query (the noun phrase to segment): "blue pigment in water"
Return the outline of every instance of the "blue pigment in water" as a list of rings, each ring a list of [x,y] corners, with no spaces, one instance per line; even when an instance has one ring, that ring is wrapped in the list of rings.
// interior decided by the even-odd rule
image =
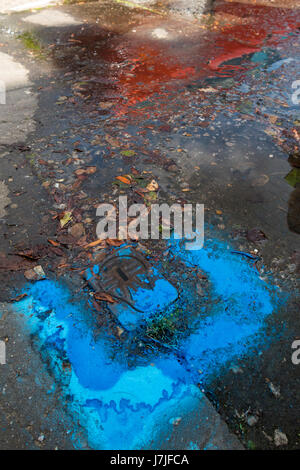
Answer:
[[[95,336],[88,320],[91,315],[84,302],[78,304],[72,303],[72,294],[61,283],[44,280],[28,286],[26,291],[29,296],[15,306],[16,311],[26,315],[26,324],[36,339],[44,359],[48,361],[57,381],[62,384],[63,393],[68,397],[69,408],[87,433],[89,445],[94,448],[105,449],[126,449],[145,448],[165,429],[169,429],[179,412],[184,415],[200,404],[202,394],[195,384],[196,371],[202,370],[201,379],[205,381],[210,375],[219,375],[224,368],[243,356],[250,354],[254,345],[266,345],[264,330],[265,319],[278,309],[280,297],[275,288],[261,279],[249,260],[233,254],[226,244],[217,240],[208,240],[201,251],[185,251],[178,240],[172,240],[169,249],[184,262],[197,266],[206,273],[212,289],[211,302],[207,307],[207,315],[197,324],[197,330],[179,346],[181,355],[186,358],[182,365],[178,361],[178,354],[169,354],[143,366],[129,367],[125,352],[119,347],[114,348],[104,335]],[[68,373],[64,372],[62,365],[67,360],[72,366]],[[197,448],[197,443],[188,441],[186,447]],[[190,302],[198,301],[191,298]]]

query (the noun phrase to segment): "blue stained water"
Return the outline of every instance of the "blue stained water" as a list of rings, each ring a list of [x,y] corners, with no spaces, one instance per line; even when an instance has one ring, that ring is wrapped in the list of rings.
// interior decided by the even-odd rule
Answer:
[[[149,288],[140,287],[137,289],[130,283],[127,288],[130,293],[132,302],[140,312],[133,310],[129,305],[124,302],[117,303],[110,305],[110,309],[117,318],[118,322],[127,330],[135,330],[141,322],[148,318],[156,312],[164,310],[168,305],[176,300],[178,296],[177,290],[169,282],[162,278],[157,268],[152,268],[152,274],[151,274],[153,286],[151,287],[148,277],[144,274],[137,274],[137,281],[140,281]],[[99,276],[102,281],[100,268],[97,264],[85,271],[86,279],[89,281],[94,278],[94,274]],[[127,249],[123,247],[122,251],[115,253],[115,257],[127,255],[128,256],[135,255],[131,248]],[[118,288],[113,292],[121,298],[124,298],[124,293]],[[126,258],[124,258],[124,265],[126,269]]]
[[[215,239],[206,241],[204,249],[197,251],[183,251],[180,242],[173,241],[171,245],[173,249],[173,253],[188,263],[199,267],[208,275],[213,291],[212,295],[213,301],[207,307],[209,314],[200,324],[198,331],[190,337],[182,347],[191,362],[205,373],[209,374],[216,371],[230,359],[245,354],[248,348],[260,340],[261,344],[268,344],[269,340],[261,330],[264,324],[265,319],[277,309],[282,299],[277,289],[260,279],[258,271],[254,267],[252,262],[232,252],[229,245]],[[259,339],[255,336],[259,334]]]
[[[175,301],[178,295],[177,290],[167,281],[163,279],[157,279],[152,290],[140,288],[133,294],[134,303],[137,308],[143,311],[142,318],[144,320],[148,318],[157,311],[165,309],[169,304]],[[130,307],[123,304],[113,305],[114,310],[116,313],[121,324],[125,326],[125,328],[132,329],[138,326],[141,320],[141,314],[134,313]]]
[[[183,414],[191,411],[191,407],[196,409],[203,395],[194,384],[200,378],[197,371],[201,370],[201,380],[205,381],[212,374],[216,376],[242,356],[253,354],[253,346],[266,347],[270,340],[264,333],[264,323],[267,317],[277,310],[282,301],[280,293],[269,283],[264,282],[248,259],[232,253],[226,243],[216,240],[207,240],[203,249],[198,251],[185,251],[178,239],[170,242],[170,250],[184,262],[197,266],[206,273],[212,289],[211,302],[207,307],[207,314],[199,320],[193,333],[179,347],[181,355],[185,357],[184,363],[179,363],[175,352],[153,360],[153,363],[129,368],[126,353],[115,338],[115,344],[103,335],[95,336],[89,320],[92,314],[84,303],[72,303],[72,295],[64,285],[45,279],[25,288],[29,296],[14,306],[17,312],[25,314],[27,327],[34,336],[45,360],[49,360],[57,381],[63,384],[63,392],[68,398],[68,407],[88,434],[89,445],[94,448],[119,449],[130,449],[147,447],[157,434],[170,427],[173,419],[178,416],[178,409]],[[66,360],[70,361],[72,367],[70,372],[65,372],[61,364]],[[186,447],[197,448],[197,443],[188,441]],[[161,293],[165,287],[160,284]],[[191,298],[191,303],[198,300]],[[145,295],[141,289],[140,296]]]

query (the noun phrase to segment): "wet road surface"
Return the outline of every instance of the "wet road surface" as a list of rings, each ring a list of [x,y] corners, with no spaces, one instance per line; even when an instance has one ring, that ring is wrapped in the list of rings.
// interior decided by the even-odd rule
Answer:
[[[99,406],[99,395],[86,394],[80,387],[94,388],[89,379],[82,376],[84,365],[78,358],[86,348],[73,332],[67,341],[64,312],[54,299],[61,295],[66,306],[70,302],[65,288],[83,303],[89,294],[79,274],[91,264],[93,251],[101,257],[101,248],[86,250],[84,245],[96,239],[96,208],[100,202],[116,203],[118,195],[128,195],[129,202],[205,203],[206,243],[202,255],[191,260],[181,247],[163,242],[145,242],[148,258],[179,291],[180,319],[166,329],[168,347],[179,348],[190,366],[180,366],[159,347],[139,342],[144,330],[133,337],[121,334],[104,304],[100,304],[101,316],[88,305],[71,314],[82,319],[87,314],[90,320],[82,325],[82,331],[92,331],[99,362],[104,348],[119,358],[113,362],[122,380],[117,387],[130,387],[131,373],[144,367],[158,386],[158,393],[181,380],[205,393],[246,448],[273,448],[278,445],[278,431],[288,436],[284,447],[297,448],[299,439],[295,412],[299,407],[299,371],[291,361],[291,344],[299,335],[299,306],[296,291],[299,272],[299,150],[300,116],[294,86],[299,68],[299,9],[291,3],[288,8],[234,2],[216,1],[213,12],[200,21],[178,15],[174,16],[155,6],[150,9],[131,9],[121,4],[107,3],[65,6],[54,11],[16,14],[4,19],[2,32],[3,52],[11,52],[11,44],[17,45],[12,55],[30,70],[30,78],[39,100],[34,119],[37,130],[17,145],[13,143],[2,149],[10,156],[3,165],[5,184],[10,183],[9,161],[16,161],[23,172],[31,168],[49,206],[29,215],[22,232],[15,227],[16,219],[24,219],[24,210],[29,212],[27,195],[18,208],[8,209],[2,251],[13,253],[52,240],[55,250],[39,258],[49,280],[24,285],[23,270],[1,271],[3,286],[2,300],[6,301],[23,292],[29,297],[13,309],[25,317],[34,315],[29,328],[44,362],[50,362],[51,375],[63,390],[64,401],[71,389],[76,399],[65,407],[75,415],[82,400],[92,409],[86,425],[79,419],[83,429],[90,431],[90,438],[78,439],[77,447],[110,447],[105,441],[114,442],[115,448],[138,445],[133,432],[117,439],[111,433],[117,424],[114,407]],[[124,418],[133,429],[150,402],[139,407],[135,397],[139,417],[132,419],[123,403]],[[106,423],[103,439],[95,438],[95,412]],[[183,423],[174,442],[187,446],[189,432]],[[16,186],[9,196],[14,204],[22,191],[30,192],[30,182],[21,190]],[[107,371],[110,384],[96,383],[101,390],[112,387],[119,378]],[[255,265],[240,255],[233,255],[233,250],[261,258]],[[142,190],[154,178],[159,187],[149,195]],[[172,401],[189,394],[191,390],[176,388]],[[39,323],[51,309],[55,312],[45,326]],[[67,213],[71,214],[70,223],[63,227],[59,220]],[[153,437],[154,446],[168,446],[161,437]],[[61,366],[66,376],[60,384],[56,370]],[[70,369],[74,371],[71,379],[81,381],[80,386],[69,382]],[[159,373],[170,369],[171,382]],[[96,361],[91,373],[105,366]],[[108,345],[102,346],[103,337],[109,335]],[[62,336],[53,338],[56,327]],[[199,282],[198,268],[205,274]],[[59,345],[69,342],[70,346],[60,349]],[[141,427],[141,435],[146,439],[145,429]],[[52,284],[56,279],[64,288]],[[187,402],[186,409],[195,405]],[[121,390],[114,388],[117,397]]]

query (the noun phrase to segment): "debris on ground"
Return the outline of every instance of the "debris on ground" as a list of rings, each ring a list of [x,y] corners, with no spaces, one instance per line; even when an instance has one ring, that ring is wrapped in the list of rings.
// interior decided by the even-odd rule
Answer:
[[[274,432],[274,442],[276,447],[287,445],[288,445],[288,439],[285,433],[283,433],[280,429],[276,429]]]
[[[41,280],[46,278],[46,276],[42,267],[43,266],[38,265],[32,269],[27,270],[24,272],[24,276],[25,276],[27,280],[34,281]]]

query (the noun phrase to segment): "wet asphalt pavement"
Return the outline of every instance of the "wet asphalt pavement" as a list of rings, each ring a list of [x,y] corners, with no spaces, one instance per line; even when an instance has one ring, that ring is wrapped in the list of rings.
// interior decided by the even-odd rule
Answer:
[[[299,160],[300,106],[293,98],[300,60],[299,39],[300,13],[295,2],[266,2],[253,6],[251,2],[229,2],[218,0],[203,17],[187,15],[179,7],[171,12],[161,3],[138,9],[114,1],[71,5],[1,16],[0,52],[11,56],[30,73],[23,85],[28,92],[17,111],[13,107],[2,121],[0,202],[1,231],[0,250],[1,300],[6,311],[8,302],[18,296],[28,281],[23,272],[36,264],[42,265],[48,278],[66,283],[76,299],[81,298],[84,285],[81,274],[91,263],[93,250],[101,258],[99,247],[87,251],[85,246],[96,239],[96,207],[102,202],[115,204],[119,195],[127,195],[130,203],[201,203],[205,205],[206,239],[216,237],[234,250],[260,257],[254,268],[260,278],[278,288],[284,298],[265,322],[267,346],[253,347],[251,354],[241,355],[230,364],[224,364],[219,372],[199,381],[199,386],[244,447],[250,449],[299,448],[299,366],[291,362],[291,345],[300,335],[298,284],[300,265],[299,237],[300,227]],[[7,424],[1,430],[2,448],[73,448],[78,438],[83,448],[91,446],[83,428],[75,438],[72,428],[75,416],[70,416],[58,389],[53,395],[49,391],[55,379],[49,363],[43,372],[49,399],[41,400],[43,384],[31,385],[37,361],[45,362],[30,334],[26,336],[8,314],[2,316],[1,339],[13,342],[16,356],[27,354],[34,361],[25,372],[23,364],[14,365],[3,378],[1,412]],[[181,301],[186,306],[191,298],[190,317],[196,317],[200,306],[209,310],[209,286],[191,271],[187,279],[183,267],[168,258],[169,252],[165,242],[141,241],[153,263],[161,263],[164,276],[175,286],[184,285]],[[111,332],[113,343],[121,339],[103,301],[99,308],[104,311],[97,327]],[[131,364],[139,363],[136,341],[124,339],[123,348],[128,347]],[[20,396],[36,396],[35,407],[17,411]],[[10,139],[15,114],[20,115],[20,138]],[[192,332],[187,320],[178,329],[178,342]],[[143,190],[154,179],[158,186],[148,193]],[[61,222],[67,214],[71,219],[64,227]],[[16,335],[22,336],[22,344],[14,344]],[[64,410],[58,419],[54,410],[58,407]],[[39,415],[40,402],[48,409]]]

